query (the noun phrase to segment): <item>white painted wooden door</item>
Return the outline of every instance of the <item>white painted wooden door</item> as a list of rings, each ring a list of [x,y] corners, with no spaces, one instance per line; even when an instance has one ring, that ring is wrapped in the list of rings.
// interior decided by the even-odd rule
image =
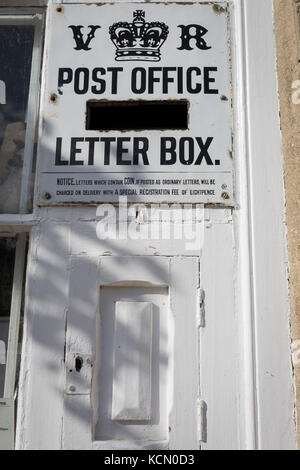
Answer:
[[[73,258],[70,279],[70,303],[68,312],[66,346],[66,381],[64,407],[64,449],[132,449],[136,448],[155,449],[198,449],[199,443],[197,419],[198,389],[198,367],[197,293],[199,286],[199,264],[197,258],[139,257],[95,257],[79,256]]]

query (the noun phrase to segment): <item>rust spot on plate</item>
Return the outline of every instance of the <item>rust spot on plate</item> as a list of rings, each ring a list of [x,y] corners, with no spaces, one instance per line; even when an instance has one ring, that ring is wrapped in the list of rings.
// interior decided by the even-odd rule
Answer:
[[[222,199],[226,200],[230,199],[230,197],[228,193],[229,192],[223,192],[221,195]]]
[[[218,4],[213,4],[213,9],[216,14],[219,14],[226,13],[227,9]]]
[[[58,98],[57,94],[53,93],[51,94],[49,99],[50,103],[55,104],[57,103],[58,99]]]

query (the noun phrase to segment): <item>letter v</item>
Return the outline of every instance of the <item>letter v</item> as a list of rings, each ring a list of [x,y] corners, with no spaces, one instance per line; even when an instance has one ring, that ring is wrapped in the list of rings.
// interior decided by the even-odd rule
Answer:
[[[100,26],[96,25],[89,25],[90,30],[85,41],[84,40],[82,31],[81,31],[83,27],[82,25],[70,25],[69,28],[72,29],[74,38],[76,45],[75,50],[92,50],[89,46],[91,42],[91,40],[95,37],[95,33],[97,29],[101,28]]]

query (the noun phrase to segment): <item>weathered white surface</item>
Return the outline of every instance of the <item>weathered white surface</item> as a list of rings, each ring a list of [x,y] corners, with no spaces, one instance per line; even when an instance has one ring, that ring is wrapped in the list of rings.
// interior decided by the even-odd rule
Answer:
[[[118,442],[128,442],[129,447],[139,441],[139,446],[143,446],[147,441],[158,442],[160,448],[162,440],[167,443],[168,431],[168,418],[170,403],[170,399],[168,391],[168,385],[170,381],[170,373],[169,366],[172,353],[170,349],[170,336],[169,327],[171,319],[169,309],[169,295],[168,288],[150,285],[145,281],[134,287],[133,282],[127,281],[127,286],[114,285],[100,287],[100,317],[98,321],[96,336],[96,368],[93,383],[93,394],[96,412],[94,418],[95,422],[94,442],[93,446],[113,446]],[[151,418],[147,421],[137,421],[125,422],[112,420],[114,378],[116,369],[113,361],[116,350],[114,346],[115,326],[115,306],[117,302],[151,303],[153,316],[152,335],[151,390]],[[138,364],[133,362],[145,347],[142,338],[137,338],[132,344],[133,353],[124,357],[123,365],[128,370],[128,374],[134,373],[133,368],[138,371]],[[138,389],[132,382],[131,391],[132,395],[136,396]],[[128,269],[132,272],[133,264],[127,262]],[[129,332],[130,328],[123,325],[124,331]],[[108,258],[111,263],[114,258]],[[123,281],[127,276],[123,274]],[[106,263],[107,267],[113,264]]]
[[[66,360],[66,382],[65,393],[68,395],[79,395],[90,394],[92,377],[92,369],[94,362],[92,355],[79,353],[69,351],[66,355],[65,362]]]
[[[200,390],[201,398],[207,403],[207,442],[202,444],[202,448],[208,450],[237,449],[244,446],[240,441],[239,430],[240,411],[238,378],[239,374],[238,356],[239,352],[238,320],[235,308],[234,288],[235,266],[232,254],[233,234],[233,225],[229,223],[224,225],[214,224],[206,230],[205,244],[202,257],[200,261],[201,287],[204,293],[202,304],[205,327],[200,329],[200,354],[201,360],[200,383]],[[217,256],[214,255],[217,246],[221,246]]]
[[[245,39],[244,65],[246,74],[246,105],[245,109],[247,130],[246,139],[246,165],[248,176],[249,224],[250,244],[250,275],[252,275],[252,329],[254,341],[253,357],[246,360],[253,362],[255,371],[254,384],[256,391],[256,446],[260,449],[295,449],[296,445],[294,407],[294,393],[290,349],[288,284],[285,218],[283,168],[283,160],[281,146],[279,112],[277,92],[275,45],[272,16],[273,0],[252,0],[243,2]],[[252,386],[249,382],[246,387]]]
[[[170,308],[174,318],[173,343],[173,372],[172,395],[170,415],[170,450],[179,450],[200,449],[197,415],[197,405],[199,398],[199,372],[200,366],[198,352],[198,329],[197,318],[199,314],[200,304],[198,303],[197,290],[199,286],[199,260],[195,258],[172,258],[170,262]]]
[[[68,299],[67,295],[69,274],[68,265],[69,229],[68,224],[56,224],[50,221],[32,230],[27,271],[28,281],[26,289],[26,309],[22,358],[22,368],[19,383],[19,411],[17,429],[17,446],[26,449],[59,449],[61,445],[61,439],[63,419],[63,397],[65,384],[64,361],[66,310]]]
[[[278,123],[273,34],[271,21],[272,1],[243,0],[236,0],[232,4],[235,8],[242,4],[247,8],[242,18],[236,17],[232,29],[234,51],[233,74],[235,78],[234,107],[236,114],[235,135],[238,140],[235,155],[238,172],[236,184],[238,206],[232,221],[231,211],[211,208],[205,211],[205,242],[201,251],[186,251],[185,244],[178,240],[173,241],[159,240],[151,245],[144,240],[132,241],[99,240],[96,236],[95,208],[59,208],[39,210],[36,215],[42,220],[40,226],[32,229],[28,277],[25,327],[18,413],[17,448],[46,449],[60,449],[63,445],[63,426],[71,441],[84,443],[90,439],[92,415],[89,395],[68,395],[67,409],[63,410],[63,394],[65,383],[64,347],[65,343],[65,309],[69,302],[70,254],[75,255],[82,263],[85,255],[102,256],[108,282],[122,283],[126,279],[132,281],[139,273],[141,280],[167,287],[169,279],[164,253],[175,260],[182,255],[200,256],[201,272],[201,287],[205,295],[201,311],[206,325],[201,334],[200,362],[201,366],[200,385],[201,398],[207,405],[207,427],[205,449],[284,448],[296,448],[293,381],[290,360],[288,322],[288,294],[284,268],[287,259],[283,249],[285,245],[282,175],[282,157],[278,149],[279,127]],[[79,331],[84,338],[89,337],[94,327],[90,322],[91,305],[88,301],[81,304],[86,323]],[[77,286],[79,297],[85,288],[92,297],[98,293],[89,287],[83,264],[81,280]],[[140,443],[143,448],[167,448],[168,442],[158,443]],[[128,442],[110,442],[110,449],[128,448]],[[81,426],[68,425],[69,416],[78,418]],[[184,286],[189,283],[190,268],[186,266]],[[243,81],[242,69],[247,80],[246,90],[242,89]],[[136,262],[136,269],[129,265],[126,257]],[[245,35],[247,52],[240,38]],[[143,266],[142,255],[147,255],[147,263]],[[139,448],[139,443],[133,443],[131,448]],[[100,273],[98,280],[105,283]],[[240,10],[233,8],[234,16]],[[196,424],[200,426],[200,421],[196,416]],[[71,295],[77,295],[75,287]],[[77,350],[83,354],[86,348]],[[189,311],[184,303],[184,311]]]
[[[115,449],[121,439],[123,447],[127,442],[127,448],[147,447],[150,442],[158,448],[167,447],[171,449],[197,449],[199,445],[197,434],[197,401],[199,394],[197,373],[199,365],[197,355],[197,298],[196,294],[199,283],[198,259],[194,258],[172,260],[164,257],[151,258],[147,257],[97,257],[77,256],[73,258],[70,282],[70,288],[74,293],[70,298],[67,328],[67,352],[71,347],[81,354],[87,351],[95,357],[93,375],[90,379],[90,393],[69,394],[65,396],[64,428],[63,447],[69,449]],[[112,420],[112,416],[118,411],[114,409],[119,400],[114,403],[115,397],[114,389],[116,377],[115,368],[119,361],[110,364],[115,348],[111,351],[114,335],[114,305],[116,301],[132,303],[153,304],[153,352],[151,394],[152,415],[149,423],[145,422],[137,423],[138,419],[123,424],[118,420]],[[138,374],[138,365],[133,362],[135,355],[127,357],[127,374]],[[136,347],[139,355],[143,349],[146,354],[144,338],[138,337]],[[83,274],[89,288],[85,290],[76,282]],[[136,395],[135,382],[131,381],[131,394]],[[126,335],[132,331],[133,325],[127,322]],[[100,289],[100,297],[96,294],[100,286],[105,286]],[[149,350],[144,360],[149,361]],[[127,389],[123,387],[123,392],[126,398]],[[135,372],[131,371],[132,366],[137,367]],[[189,277],[185,276],[184,272],[189,272]],[[169,285],[169,294],[165,287]]]
[[[240,413],[244,424],[239,428],[241,445],[246,449],[253,449],[257,448],[256,437],[256,404],[255,365],[254,357],[255,339],[253,333],[253,285],[251,269],[251,254],[250,250],[251,240],[250,220],[251,204],[248,187],[249,183],[249,177],[247,153],[247,137],[248,125],[246,112],[247,108],[246,90],[247,72],[245,68],[245,28],[244,1],[237,1],[235,7],[234,27],[236,32],[236,46],[233,51],[233,62],[236,66],[237,74],[233,77],[236,111],[236,125],[239,131],[236,140],[236,153],[246,157],[237,159],[237,195],[239,203],[242,209],[235,214],[236,230],[236,244],[238,251],[236,282],[237,295],[236,309],[241,312],[238,333],[241,337],[239,341],[241,346],[240,363],[240,372],[241,402]]]
[[[112,420],[119,421],[151,421],[151,376],[152,354],[152,303],[121,301],[116,303],[116,312],[114,342],[113,385],[112,412]],[[139,347],[135,347],[138,343]]]

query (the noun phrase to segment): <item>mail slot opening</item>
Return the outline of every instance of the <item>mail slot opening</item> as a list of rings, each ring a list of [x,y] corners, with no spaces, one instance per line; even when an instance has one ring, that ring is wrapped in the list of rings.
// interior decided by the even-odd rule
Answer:
[[[86,126],[87,130],[97,130],[101,131],[116,130],[124,131],[127,130],[183,130],[188,129],[188,111],[189,103],[185,100],[147,101],[135,101],[91,101],[87,102],[87,119]]]

